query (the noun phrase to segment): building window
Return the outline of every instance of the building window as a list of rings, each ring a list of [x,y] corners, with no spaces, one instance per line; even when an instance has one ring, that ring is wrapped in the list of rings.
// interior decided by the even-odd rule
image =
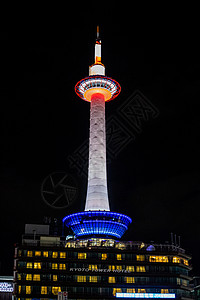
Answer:
[[[169,293],[169,290],[167,289],[161,289],[161,293],[164,294]]]
[[[17,273],[17,280],[21,280],[21,274],[19,273]]]
[[[122,291],[122,289],[120,288],[113,288],[113,296],[116,296],[116,293],[121,293]]]
[[[41,251],[35,251],[35,256],[41,256]]]
[[[128,283],[135,283],[135,278],[133,277],[125,277],[125,282]]]
[[[77,282],[86,282],[86,276],[77,276]]]
[[[126,266],[126,270],[130,272],[134,272],[134,266]]]
[[[48,251],[43,251],[43,257],[48,257]]]
[[[184,259],[183,258],[183,263],[187,266],[189,266],[188,260]]]
[[[169,262],[168,257],[166,256],[149,256],[149,261],[152,262],[166,262],[164,263]]]
[[[116,256],[117,260],[122,260],[122,255],[121,254],[117,254]]]
[[[41,286],[41,294],[47,294],[47,286]]]
[[[144,289],[138,289],[138,293],[146,293],[146,290]]]
[[[116,277],[108,277],[108,282],[111,283],[116,283],[115,278]]]
[[[115,265],[109,265],[108,269],[113,271],[114,269],[115,271]]]
[[[57,258],[58,256],[58,252],[53,252],[52,254],[52,258]]]
[[[26,280],[32,280],[32,274],[26,274]]]
[[[136,255],[136,260],[139,261],[145,261],[145,256],[143,255]]]
[[[86,253],[78,253],[78,259],[86,259],[87,255]]]
[[[32,257],[33,255],[33,251],[27,251],[27,257]]]
[[[104,260],[108,259],[107,258],[107,254],[106,253],[102,253],[101,255],[101,259]]]
[[[18,293],[21,294],[21,285],[19,285],[18,288]]]
[[[122,270],[122,265],[116,265],[116,270]]]
[[[89,270],[97,270],[97,268],[98,270],[97,265],[89,265]]]
[[[31,269],[32,269],[32,265],[33,267],[32,262],[27,262],[26,268]]]
[[[179,278],[177,278],[177,285],[181,285],[181,279]]]
[[[58,264],[56,263],[52,263],[52,269],[58,269]]]
[[[182,284],[183,286],[187,286],[188,284],[187,285],[187,280],[183,279],[182,280]]]
[[[41,263],[39,262],[34,262],[34,269],[41,269]]]
[[[135,289],[129,288],[127,288],[127,293],[135,293]]]
[[[60,252],[60,258],[66,258],[66,252]]]
[[[59,264],[59,270],[66,270],[66,264]]]
[[[173,263],[180,263],[180,261],[181,263],[180,258],[176,257],[173,257],[173,261],[172,259]]]
[[[57,275],[53,275],[53,281],[57,281]]]
[[[33,281],[40,281],[40,274],[34,274],[33,277]]]
[[[61,292],[61,287],[52,287],[52,294],[57,295],[58,295],[58,292]]]
[[[136,272],[145,272],[145,266],[136,266]]]
[[[95,284],[98,280],[97,281],[97,276],[89,276],[89,282],[94,282]]]
[[[26,286],[26,294],[31,294],[31,286]]]

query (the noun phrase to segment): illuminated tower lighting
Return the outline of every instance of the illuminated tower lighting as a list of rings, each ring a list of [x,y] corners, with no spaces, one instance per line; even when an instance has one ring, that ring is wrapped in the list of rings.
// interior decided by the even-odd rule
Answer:
[[[66,216],[63,220],[66,226],[71,228],[77,237],[84,236],[101,236],[121,238],[121,237],[127,229],[129,224],[132,222],[131,218],[123,214],[114,212],[110,212],[107,187],[106,153],[106,137],[105,114],[105,102],[112,100],[117,97],[121,90],[119,83],[113,79],[105,76],[105,67],[101,61],[101,41],[99,37],[99,28],[97,25],[97,37],[95,45],[95,63],[89,67],[89,76],[81,80],[76,84],[75,89],[76,94],[83,100],[90,102],[90,126],[89,149],[89,156],[88,179],[87,194],[85,208],[84,212],[77,213]]]

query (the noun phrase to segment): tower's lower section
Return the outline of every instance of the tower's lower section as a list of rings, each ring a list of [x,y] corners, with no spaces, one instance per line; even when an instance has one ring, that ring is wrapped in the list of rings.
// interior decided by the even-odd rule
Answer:
[[[72,229],[76,237],[87,237],[85,236],[96,237],[121,238],[122,236],[128,228],[128,225],[132,222],[131,218],[123,214],[118,213],[114,212],[102,211],[84,211],[86,212],[75,213],[65,217],[63,220],[64,224]]]

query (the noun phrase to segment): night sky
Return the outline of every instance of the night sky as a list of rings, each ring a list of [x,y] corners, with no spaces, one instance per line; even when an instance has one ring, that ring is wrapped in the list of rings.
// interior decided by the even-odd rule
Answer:
[[[93,8],[83,8],[68,10],[66,16],[51,15],[40,23],[36,16],[30,22],[28,13],[25,19],[13,24],[11,36],[6,30],[1,33],[3,65],[3,75],[1,93],[2,124],[3,130],[1,136],[2,145],[1,166],[1,222],[0,275],[12,275],[14,243],[20,242],[26,223],[42,223],[45,216],[61,219],[69,213],[83,210],[86,196],[87,178],[79,168],[71,163],[70,157],[85,149],[89,133],[89,103],[83,101],[76,96],[74,89],[75,83],[88,75],[88,68],[94,61],[94,46],[96,35],[96,25],[100,24],[100,35],[102,42],[102,61],[106,67],[106,75],[116,79],[122,87],[121,94],[114,100],[106,104],[106,119],[108,123],[108,163],[107,167],[109,196],[111,209],[128,215],[134,220],[123,239],[138,241],[164,243],[170,240],[171,231],[181,237],[181,244],[193,257],[194,274],[199,276],[200,260],[199,256],[200,234],[199,202],[200,198],[200,136],[199,132],[200,70],[199,51],[187,25],[178,19],[176,26],[172,26],[172,18],[168,14],[168,22],[162,19],[162,14],[153,27],[141,12],[138,21],[132,19],[140,12],[108,8],[102,15],[102,10],[92,15]],[[62,209],[55,209],[45,203],[41,195],[41,186],[47,176],[55,172],[62,172],[74,177],[78,193],[71,205]],[[131,119],[131,110],[134,106],[137,117]],[[140,104],[145,105],[146,110],[141,109]]]

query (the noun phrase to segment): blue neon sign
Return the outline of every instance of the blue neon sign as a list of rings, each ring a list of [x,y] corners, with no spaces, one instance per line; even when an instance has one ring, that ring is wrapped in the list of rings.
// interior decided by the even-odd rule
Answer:
[[[116,293],[116,298],[152,298],[156,299],[154,298],[170,299],[175,298],[175,294],[173,293],[165,293],[167,294],[159,293]]]

